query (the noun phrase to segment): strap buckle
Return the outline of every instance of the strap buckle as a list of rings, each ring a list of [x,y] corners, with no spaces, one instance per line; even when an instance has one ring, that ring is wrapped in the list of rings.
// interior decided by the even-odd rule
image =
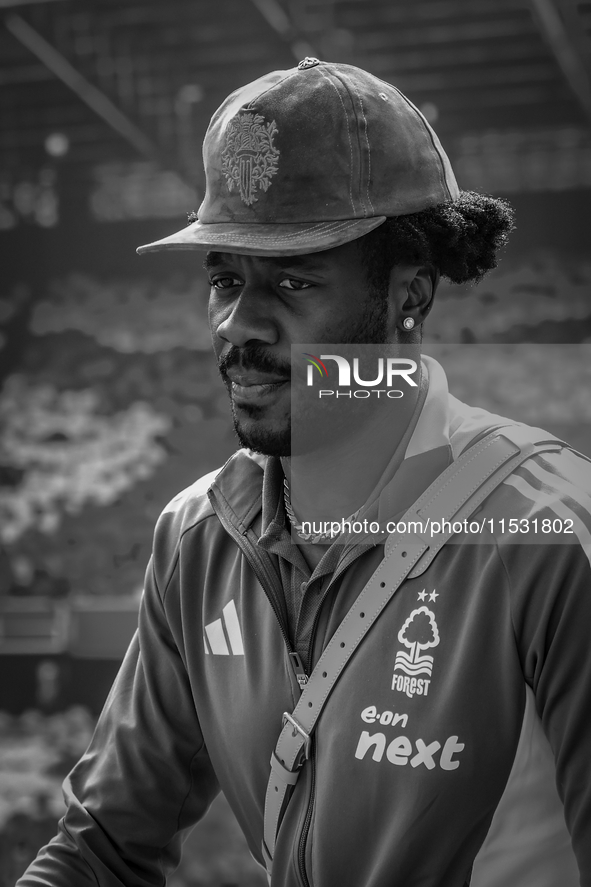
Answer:
[[[309,759],[310,755],[311,741],[311,737],[295,719],[291,715],[284,711],[283,716],[283,727],[289,722],[293,728],[293,738],[299,733],[304,740],[303,758],[302,761]]]

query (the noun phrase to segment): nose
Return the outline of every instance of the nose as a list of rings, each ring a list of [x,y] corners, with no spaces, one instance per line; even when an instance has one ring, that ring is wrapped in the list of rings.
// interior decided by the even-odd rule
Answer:
[[[250,289],[244,288],[238,297],[230,305],[220,306],[210,303],[210,320],[215,336],[227,343],[239,347],[243,347],[250,343],[263,343],[267,345],[274,345],[278,339],[278,331],[274,320],[271,315],[269,300]]]

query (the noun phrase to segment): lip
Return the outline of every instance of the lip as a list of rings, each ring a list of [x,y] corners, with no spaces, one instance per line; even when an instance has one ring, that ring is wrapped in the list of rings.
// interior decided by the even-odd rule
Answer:
[[[288,380],[284,377],[252,370],[248,371],[237,372],[229,370],[227,374],[232,383],[241,387],[245,387],[265,385],[271,385],[281,383]]]
[[[231,370],[228,374],[232,395],[235,400],[254,401],[272,400],[283,387],[289,384],[289,379],[256,372],[232,373]]]

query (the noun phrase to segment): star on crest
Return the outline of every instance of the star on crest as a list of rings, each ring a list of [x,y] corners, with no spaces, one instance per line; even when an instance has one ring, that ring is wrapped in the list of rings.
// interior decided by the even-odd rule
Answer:
[[[425,601],[426,597],[426,589],[423,589],[423,591],[418,593],[418,600]]]
[[[433,601],[434,602],[439,595],[436,591],[435,589],[430,593],[429,597],[429,601]]]

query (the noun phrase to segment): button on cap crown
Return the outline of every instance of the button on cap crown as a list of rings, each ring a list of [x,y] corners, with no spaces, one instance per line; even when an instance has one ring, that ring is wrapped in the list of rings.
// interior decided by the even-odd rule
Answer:
[[[318,58],[312,57],[306,57],[298,63],[297,68],[299,70],[305,70],[312,67],[317,66],[320,62]]]

